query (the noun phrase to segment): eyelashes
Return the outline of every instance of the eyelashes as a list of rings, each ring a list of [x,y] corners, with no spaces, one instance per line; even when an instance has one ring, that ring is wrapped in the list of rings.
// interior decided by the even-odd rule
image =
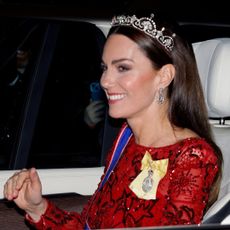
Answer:
[[[123,73],[121,72],[125,72],[131,70],[131,68],[129,66],[125,65],[121,64],[123,65],[120,64],[118,65],[117,65],[114,67],[118,70],[116,71]],[[102,62],[101,67],[102,72],[103,72],[107,71],[108,67],[103,63]]]

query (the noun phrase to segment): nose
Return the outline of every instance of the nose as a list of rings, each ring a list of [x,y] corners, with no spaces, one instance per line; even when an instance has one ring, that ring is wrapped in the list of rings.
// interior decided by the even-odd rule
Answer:
[[[100,85],[101,83],[102,88],[107,89],[113,85],[115,81],[113,75],[110,71],[106,70],[102,75],[100,81]]]

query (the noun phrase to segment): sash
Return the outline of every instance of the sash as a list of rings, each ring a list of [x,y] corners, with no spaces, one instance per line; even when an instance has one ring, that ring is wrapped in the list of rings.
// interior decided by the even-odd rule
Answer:
[[[121,131],[116,142],[108,167],[104,177],[102,180],[98,189],[97,192],[102,188],[108,179],[120,158],[120,155],[121,157],[123,151],[128,143],[132,135],[132,132],[128,125],[125,125]],[[84,227],[85,230],[90,230],[90,228],[87,221]]]

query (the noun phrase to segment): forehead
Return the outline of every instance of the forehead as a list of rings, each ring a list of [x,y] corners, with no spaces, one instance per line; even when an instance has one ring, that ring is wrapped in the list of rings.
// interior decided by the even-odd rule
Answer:
[[[133,45],[137,44],[128,37],[122,34],[111,34],[108,38],[106,42],[106,44],[113,42],[116,42],[129,43]]]
[[[133,41],[129,38],[123,35],[117,34],[112,34],[114,35],[110,35],[107,40],[105,45],[103,55],[103,59],[109,59],[110,57],[117,58],[131,58],[129,59],[139,58],[143,56],[144,56],[144,54],[141,50],[139,46]]]

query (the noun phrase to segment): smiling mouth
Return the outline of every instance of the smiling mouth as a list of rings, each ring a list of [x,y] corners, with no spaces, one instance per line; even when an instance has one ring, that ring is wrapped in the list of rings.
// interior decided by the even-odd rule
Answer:
[[[107,99],[111,101],[118,100],[120,100],[124,98],[126,96],[123,94],[118,94],[108,95],[107,93]]]

